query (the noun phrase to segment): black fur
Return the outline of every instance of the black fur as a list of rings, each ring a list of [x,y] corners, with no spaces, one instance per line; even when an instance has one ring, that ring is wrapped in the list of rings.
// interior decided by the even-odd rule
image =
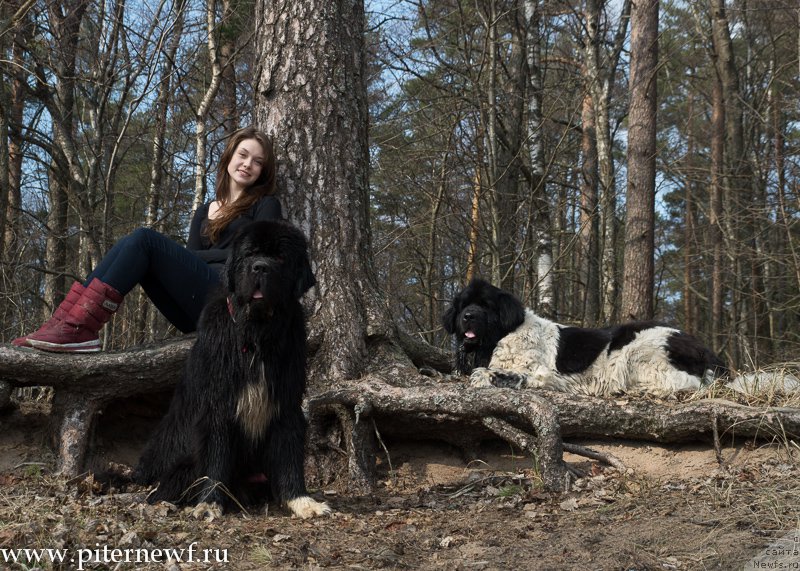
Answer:
[[[214,503],[230,508],[234,498],[241,503],[262,502],[269,497],[281,503],[307,494],[304,479],[304,449],[306,424],[301,408],[306,378],[306,331],[299,297],[315,283],[308,260],[305,238],[300,231],[285,222],[261,221],[246,226],[235,239],[224,273],[225,288],[209,300],[199,320],[197,340],[190,353],[183,380],[178,385],[167,414],[140,459],[134,479],[141,484],[159,484],[147,499],[151,502],[162,500],[183,504]],[[240,399],[249,386],[260,389],[252,407],[240,407]],[[272,414],[258,414],[268,409]]]
[[[608,328],[611,339],[608,349],[609,354],[631,343],[635,339],[636,334],[644,330],[663,325],[662,323],[651,321],[634,321]]]
[[[723,361],[712,351],[705,346],[696,338],[684,332],[676,332],[667,339],[667,353],[670,363],[678,369],[687,373],[697,376],[702,376],[705,371],[709,369],[713,370],[715,378],[726,376],[729,372]]]
[[[483,280],[474,278],[468,286],[458,293],[442,317],[443,326],[448,333],[456,336],[456,369],[463,374],[469,374],[474,367],[487,367],[493,351],[500,339],[517,328],[524,321],[525,313],[524,307],[515,296],[496,287]],[[473,357],[471,364],[469,356]]]
[[[574,327],[560,327],[556,363],[556,367],[559,373],[566,374],[582,373],[592,365],[611,340],[610,331],[602,329],[590,329]]]

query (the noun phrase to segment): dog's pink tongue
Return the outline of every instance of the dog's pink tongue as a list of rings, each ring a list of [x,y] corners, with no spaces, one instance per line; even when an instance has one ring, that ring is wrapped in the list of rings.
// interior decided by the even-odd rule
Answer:
[[[255,290],[253,294],[252,295],[252,299],[263,299],[264,296],[260,290]]]
[[[471,331],[468,331],[463,335],[467,338],[472,339],[476,337],[475,333]]]

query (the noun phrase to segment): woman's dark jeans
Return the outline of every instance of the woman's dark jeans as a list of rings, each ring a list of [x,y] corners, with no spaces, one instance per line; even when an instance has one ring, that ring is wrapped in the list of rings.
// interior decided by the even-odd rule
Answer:
[[[140,228],[116,243],[86,280],[87,286],[95,277],[118,290],[121,294],[126,295],[138,282],[161,313],[183,333],[194,332],[208,293],[222,281],[218,273],[191,251],[152,229]]]

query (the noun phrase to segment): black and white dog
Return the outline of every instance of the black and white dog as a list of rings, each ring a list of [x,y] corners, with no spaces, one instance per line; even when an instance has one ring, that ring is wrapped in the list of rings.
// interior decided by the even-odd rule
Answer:
[[[634,322],[598,329],[572,327],[549,321],[524,308],[516,297],[480,279],[475,279],[455,297],[443,316],[444,329],[456,337],[457,348],[456,367],[462,374],[470,374],[470,385],[524,388],[540,388],[576,394],[603,396],[628,392],[637,392],[663,396],[684,390],[695,390],[725,372],[725,365],[714,353],[691,335],[655,322]]]
[[[139,484],[159,484],[147,501],[165,500],[181,504],[199,504],[216,512],[235,503],[262,503],[269,498],[286,505],[293,514],[305,518],[330,512],[329,506],[308,496],[304,479],[304,453],[306,422],[301,408],[306,379],[306,333],[303,310],[298,299],[315,283],[307,255],[306,240],[300,231],[285,222],[263,221],[250,224],[237,235],[224,274],[225,290],[209,300],[199,320],[197,340],[190,353],[183,379],[178,385],[167,414],[140,459],[134,478]]]

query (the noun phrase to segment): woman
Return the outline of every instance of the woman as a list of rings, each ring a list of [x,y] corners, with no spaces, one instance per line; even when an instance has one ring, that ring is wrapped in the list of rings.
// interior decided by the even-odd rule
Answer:
[[[220,282],[220,273],[236,231],[251,221],[281,218],[281,205],[275,197],[275,160],[271,143],[267,135],[251,126],[232,134],[220,159],[216,184],[216,200],[199,208],[193,217],[187,248],[165,236],[147,228],[138,229],[118,242],[83,283],[75,282],[50,319],[36,333],[12,341],[15,346],[58,352],[95,352],[100,350],[99,331],[118,308],[125,295],[138,283],[162,314],[182,332],[194,331],[208,292]]]

